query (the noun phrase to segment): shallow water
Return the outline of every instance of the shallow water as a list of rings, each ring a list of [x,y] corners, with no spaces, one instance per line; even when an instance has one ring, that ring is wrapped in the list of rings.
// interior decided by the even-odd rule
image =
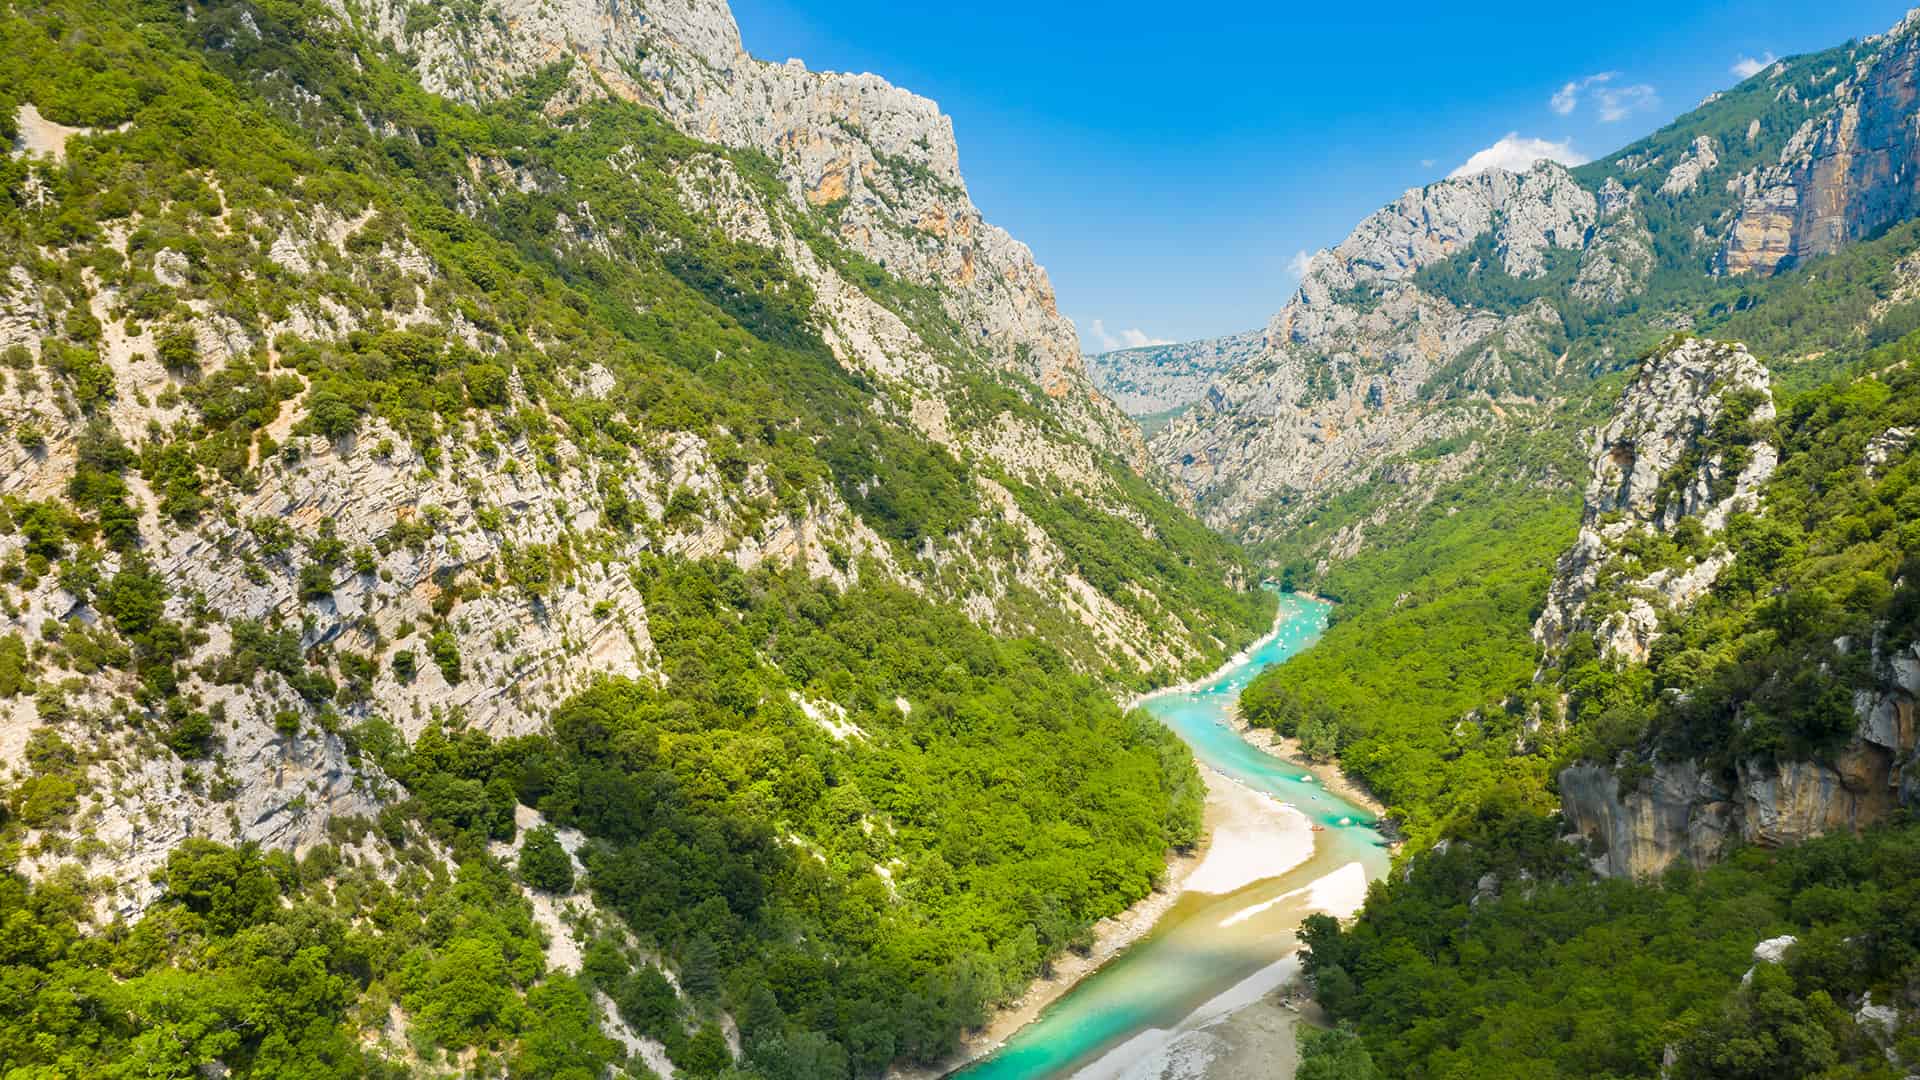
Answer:
[[[1190,744],[1197,760],[1245,787],[1293,805],[1325,829],[1314,834],[1314,854],[1305,862],[1225,895],[1186,892],[1147,936],[1089,976],[991,1055],[955,1074],[968,1080],[1027,1080],[1078,1075],[1090,1078],[1119,1076],[1179,1030],[1197,1026],[1270,988],[1284,975],[1296,943],[1295,930],[1311,906],[1306,887],[1356,862],[1369,881],[1385,873],[1390,856],[1368,813],[1322,789],[1305,768],[1256,749],[1234,732],[1227,711],[1247,682],[1261,671],[1311,646],[1326,628],[1329,606],[1305,597],[1282,594],[1279,626],[1241,661],[1228,664],[1195,690],[1161,693],[1141,704]]]

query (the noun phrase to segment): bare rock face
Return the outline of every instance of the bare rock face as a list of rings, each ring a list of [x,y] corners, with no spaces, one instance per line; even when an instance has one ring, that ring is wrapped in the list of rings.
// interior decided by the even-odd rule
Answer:
[[[1417,271],[1460,253],[1481,236],[1491,233],[1501,268],[1517,278],[1539,276],[1549,249],[1579,249],[1599,215],[1597,200],[1556,163],[1542,162],[1523,175],[1497,170],[1444,181],[1405,193],[1401,199],[1367,218],[1336,248],[1315,258],[1297,293],[1269,326],[1269,342],[1325,348],[1341,347],[1354,331],[1389,329],[1392,322],[1367,318],[1369,304],[1353,296],[1353,290],[1407,285]]]
[[[1558,777],[1564,817],[1571,830],[1587,840],[1596,870],[1611,876],[1639,877],[1658,873],[1680,859],[1700,867],[1714,862],[1735,842],[1773,846],[1792,844],[1828,833],[1863,829],[1920,804],[1920,765],[1914,720],[1915,700],[1920,697],[1920,651],[1913,646],[1894,652],[1876,648],[1877,687],[1855,695],[1856,733],[1845,747],[1825,760],[1750,759],[1737,762],[1731,774],[1713,774],[1694,761],[1658,761],[1606,766],[1582,763],[1563,770]]]
[[[1748,441],[1738,470],[1725,459],[1741,442],[1714,437],[1729,418],[1753,427],[1773,418],[1767,370],[1742,347],[1689,338],[1670,343],[1648,360],[1610,421],[1591,435],[1592,475],[1580,538],[1561,559],[1534,635],[1552,653],[1577,632],[1591,632],[1601,653],[1644,663],[1664,612],[1687,610],[1731,562],[1734,554],[1713,541],[1734,512],[1764,513],[1761,493],[1777,462],[1777,450],[1762,440]],[[1855,737],[1837,753],[1812,761],[1753,757],[1716,771],[1698,761],[1635,758],[1569,767],[1558,776],[1564,814],[1570,828],[1588,841],[1598,871],[1631,878],[1656,873],[1678,860],[1707,866],[1735,842],[1778,846],[1882,821],[1916,800],[1914,702],[1920,691],[1920,652],[1873,643],[1876,688],[1855,694]],[[1689,520],[1699,526],[1693,554],[1651,573],[1627,574],[1618,552],[1634,537],[1672,534]],[[1735,401],[1750,411],[1729,413]]]
[[[1712,137],[1703,135],[1696,138],[1682,159],[1671,171],[1659,190],[1664,195],[1681,195],[1695,190],[1701,183],[1705,175],[1718,167],[1719,159]]]
[[[1695,762],[1659,763],[1633,788],[1624,792],[1617,772],[1597,765],[1576,765],[1562,771],[1559,781],[1564,817],[1571,828],[1587,840],[1598,870],[1611,876],[1640,877],[1658,873],[1680,858],[1700,866],[1717,860],[1737,834],[1738,808],[1728,787],[1702,771]]]
[[[1869,58],[1833,91],[1834,104],[1796,133],[1777,163],[1734,181],[1741,202],[1738,216],[1724,243],[1718,264],[1726,274],[1768,273],[1834,250],[1920,212],[1920,133],[1911,122],[1920,93],[1915,80],[1916,57],[1920,57],[1920,13],[1915,13],[1883,36],[1868,40]]]
[[[1746,757],[1725,771],[1710,771],[1698,761],[1633,760],[1631,754],[1610,765],[1575,765],[1558,774],[1561,805],[1570,829],[1587,841],[1597,870],[1615,876],[1653,875],[1683,858],[1699,868],[1714,862],[1734,843],[1783,846],[1841,830],[1860,830],[1920,804],[1920,734],[1914,725],[1914,701],[1920,700],[1920,645],[1896,648],[1879,639],[1872,643],[1872,684],[1854,693],[1854,738],[1828,756],[1796,761],[1774,757]],[[1630,618],[1606,624],[1602,642],[1621,651],[1644,650],[1654,623]],[[1583,554],[1578,546],[1563,559],[1544,623],[1562,607],[1579,578],[1566,578],[1569,562]],[[1644,587],[1654,590],[1671,582],[1648,579]],[[1653,528],[1657,514],[1641,526]]]
[[[1582,529],[1574,546],[1562,556],[1533,636],[1551,651],[1561,648],[1573,632],[1593,632],[1602,651],[1643,662],[1663,610],[1686,610],[1731,562],[1730,553],[1717,549],[1634,580],[1612,582],[1618,601],[1606,610],[1589,611],[1589,602],[1603,577],[1618,578],[1609,568],[1623,544],[1638,533],[1666,534],[1691,518],[1709,539],[1719,534],[1732,514],[1761,510],[1760,491],[1778,464],[1778,449],[1764,441],[1745,447],[1746,458],[1735,467],[1724,452],[1704,453],[1700,446],[1726,414],[1729,403],[1740,398],[1748,412],[1736,419],[1748,424],[1763,424],[1774,417],[1769,372],[1745,347],[1698,339],[1673,341],[1649,358],[1608,423],[1590,434],[1591,470]]]

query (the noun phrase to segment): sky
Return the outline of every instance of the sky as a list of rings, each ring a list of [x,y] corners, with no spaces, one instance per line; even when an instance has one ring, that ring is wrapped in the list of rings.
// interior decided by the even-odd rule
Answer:
[[[1620,2],[1435,4],[1427,2],[1289,4],[1232,0],[1187,5],[1116,0],[974,0],[959,4],[903,0],[731,0],[749,52],[766,60],[802,59],[813,70],[870,71],[935,100],[955,122],[963,174],[984,215],[1032,247],[1089,352],[1261,328],[1288,298],[1308,254],[1337,244],[1361,219],[1406,191],[1464,167],[1550,156],[1571,162],[1602,156],[1656,129],[1765,62],[1885,31],[1901,18],[1905,4],[1878,0],[1754,0],[1744,3]]]

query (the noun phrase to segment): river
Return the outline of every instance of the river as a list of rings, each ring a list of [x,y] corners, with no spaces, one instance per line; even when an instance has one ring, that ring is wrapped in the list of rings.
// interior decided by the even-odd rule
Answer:
[[[1290,844],[1259,839],[1247,866],[1246,835],[1240,836],[1237,865],[1218,873],[1216,850],[1231,842],[1223,831],[1243,827],[1234,819],[1216,823],[1208,857],[1152,932],[1083,980],[990,1055],[955,1074],[957,1080],[1034,1080],[1074,1076],[1085,1080],[1160,1075],[1159,1062],[1178,1051],[1183,1038],[1248,1005],[1287,980],[1295,970],[1296,928],[1311,910],[1350,909],[1367,882],[1386,873],[1390,855],[1368,812],[1326,791],[1307,768],[1254,748],[1235,731],[1229,712],[1241,689],[1258,673],[1313,645],[1327,625],[1329,605],[1311,598],[1283,593],[1275,631],[1201,683],[1147,697],[1140,704],[1187,741],[1200,765],[1246,790],[1229,792],[1234,807],[1254,806],[1254,814],[1291,824]],[[1302,818],[1269,802],[1274,799],[1298,811]]]

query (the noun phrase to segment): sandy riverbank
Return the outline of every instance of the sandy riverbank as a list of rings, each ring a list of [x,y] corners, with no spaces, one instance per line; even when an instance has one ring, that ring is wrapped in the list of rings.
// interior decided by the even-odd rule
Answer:
[[[1186,892],[1229,894],[1252,882],[1279,876],[1313,856],[1314,840],[1309,821],[1300,811],[1269,796],[1252,791],[1203,766],[1200,770],[1207,785],[1205,840],[1193,852],[1171,856],[1161,888],[1119,914],[1094,925],[1094,945],[1085,955],[1070,951],[1055,960],[1051,974],[1032,983],[1019,1000],[995,1013],[986,1026],[964,1038],[959,1053],[935,1067],[893,1069],[889,1075],[894,1080],[934,1080],[992,1052],[1082,980],[1129,946],[1144,938]]]
[[[1299,1024],[1323,1025],[1319,1010],[1300,988],[1301,967],[1297,950],[1214,997],[1170,1028],[1147,1028],[1075,1074],[1075,1080],[1239,1080],[1251,1076],[1289,1077],[1297,1065],[1296,1031]],[[1248,918],[1265,908],[1285,907],[1297,918],[1316,911],[1346,919],[1363,904],[1368,878],[1359,863],[1348,863],[1304,886],[1253,907],[1227,921],[1223,926]]]
[[[1347,777],[1337,764],[1321,765],[1308,763],[1297,739],[1283,736],[1269,729],[1254,727],[1240,717],[1236,707],[1229,711],[1234,730],[1246,741],[1258,749],[1297,765],[1314,775],[1325,790],[1347,802],[1362,808],[1378,820],[1385,817],[1388,809],[1363,785]]]

